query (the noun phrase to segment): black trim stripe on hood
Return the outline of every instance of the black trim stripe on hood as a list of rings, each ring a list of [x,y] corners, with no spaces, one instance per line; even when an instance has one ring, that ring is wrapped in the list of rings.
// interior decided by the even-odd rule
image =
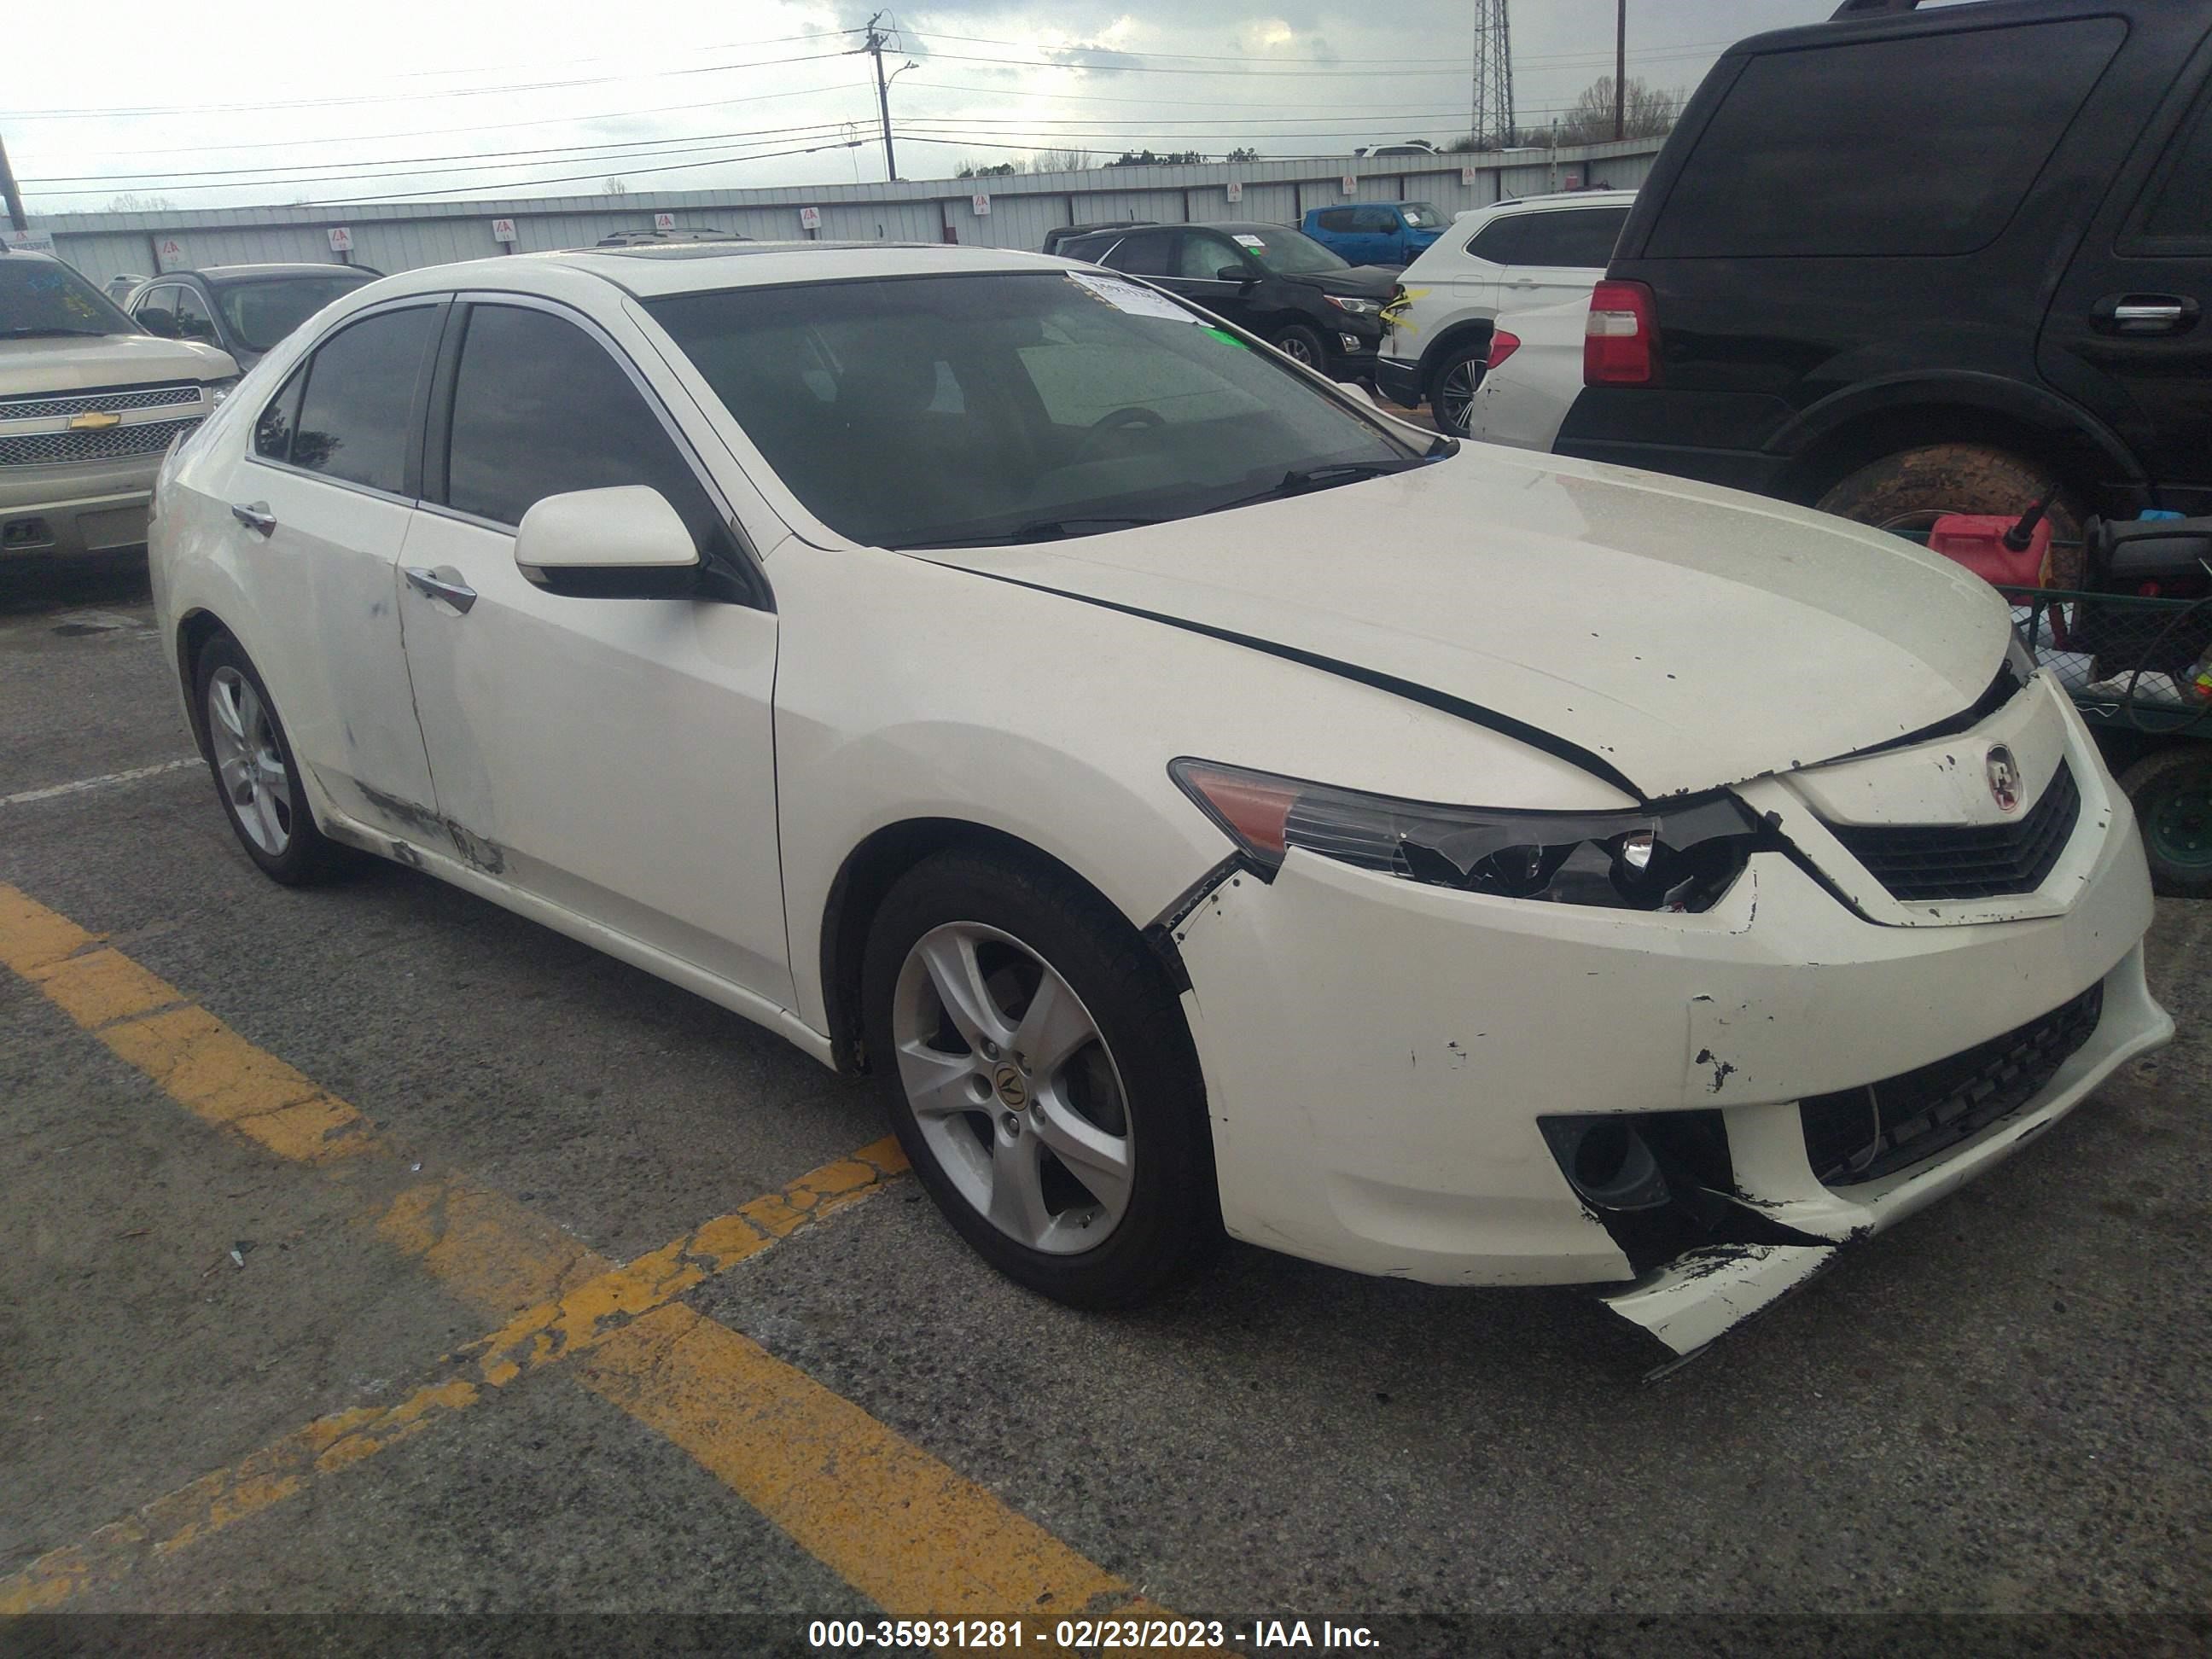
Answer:
[[[1489,729],[1574,765],[1627,793],[1640,805],[1650,805],[1650,797],[1613,764],[1593,751],[1501,713],[1415,683],[1349,662],[1193,621],[959,564],[924,558],[937,567],[1053,595],[1162,624],[1255,651],[1361,684]]]

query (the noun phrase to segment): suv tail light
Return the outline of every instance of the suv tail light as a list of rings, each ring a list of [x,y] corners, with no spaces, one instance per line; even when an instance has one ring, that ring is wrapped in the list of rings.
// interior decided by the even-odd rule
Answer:
[[[1584,350],[1584,381],[1586,385],[1650,385],[1657,381],[1657,337],[1652,292],[1646,283],[1633,281],[1601,280],[1593,291],[1586,327]]]
[[[1488,370],[1494,370],[1516,350],[1522,343],[1518,337],[1504,330],[1495,330],[1486,366]]]

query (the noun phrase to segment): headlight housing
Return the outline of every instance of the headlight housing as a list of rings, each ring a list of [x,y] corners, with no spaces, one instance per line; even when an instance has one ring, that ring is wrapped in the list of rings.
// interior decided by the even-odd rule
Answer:
[[[1698,912],[1709,908],[1731,885],[1753,851],[1777,843],[1747,808],[1725,792],[1679,799],[1654,807],[1601,813],[1553,813],[1431,804],[1370,794],[1185,757],[1170,764],[1171,777],[1259,868],[1272,874],[1293,848],[1402,878],[1490,896],[1650,911]]]
[[[1323,298],[1330,304],[1346,312],[1358,315],[1378,315],[1382,310],[1382,303],[1372,300],[1324,294]]]
[[[234,376],[207,384],[212,406],[220,406],[231,392],[238,386],[243,376]]]

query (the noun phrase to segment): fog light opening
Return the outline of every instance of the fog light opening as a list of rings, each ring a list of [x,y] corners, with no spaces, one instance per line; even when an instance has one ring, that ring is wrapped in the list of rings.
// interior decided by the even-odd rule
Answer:
[[[1663,1206],[1670,1199],[1669,1186],[1648,1142],[1635,1123],[1626,1117],[1587,1117],[1544,1121],[1543,1127],[1565,1173],[1579,1196],[1598,1210],[1635,1211]]]

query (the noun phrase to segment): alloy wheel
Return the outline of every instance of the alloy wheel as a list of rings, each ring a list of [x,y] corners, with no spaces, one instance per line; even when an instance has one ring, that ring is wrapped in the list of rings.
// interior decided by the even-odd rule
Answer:
[[[1442,423],[1462,436],[1468,432],[1477,383],[1472,358],[1453,364],[1439,380],[1435,396],[1436,409]]]
[[[1317,356],[1304,337],[1291,333],[1277,343],[1279,349],[1293,360],[1310,367],[1318,367]]]
[[[208,694],[208,726],[221,787],[241,830],[258,848],[272,857],[282,857],[291,842],[295,809],[289,777],[267,707],[252,682],[235,668],[225,665],[210,677]]]
[[[1102,1245],[1121,1219],[1133,1194],[1135,1148],[1121,1074],[1090,1012],[1064,978],[1030,948],[1003,931],[972,921],[938,926],[915,942],[901,969],[892,1000],[892,1036],[902,1093],[930,1151],[962,1198],[1016,1243],[1044,1254],[1072,1255]]]

